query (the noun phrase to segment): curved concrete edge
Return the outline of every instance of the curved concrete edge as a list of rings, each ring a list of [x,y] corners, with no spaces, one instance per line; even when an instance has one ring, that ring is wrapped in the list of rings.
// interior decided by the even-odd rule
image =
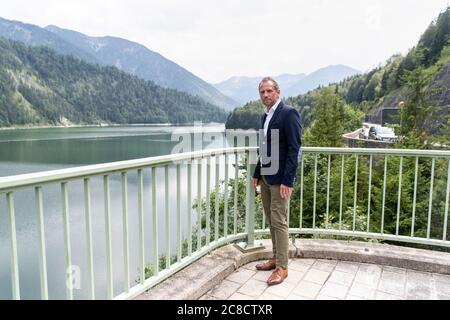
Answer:
[[[312,239],[296,239],[296,245],[304,253],[304,258],[329,259],[384,265],[401,268],[405,268],[419,271],[446,274],[450,274],[450,253],[445,252],[411,248],[393,245],[367,242],[338,240]]]
[[[295,246],[299,248],[302,258],[296,256],[298,252],[294,246],[290,246],[290,258],[328,259],[384,265],[421,271],[445,274],[450,274],[450,253],[404,247],[392,245],[366,242],[339,240],[317,239],[296,239]],[[195,300],[199,298],[240,267],[254,261],[267,259],[272,256],[271,239],[262,241],[266,248],[248,253],[243,253],[231,244],[217,249],[177,273],[168,279],[134,299],[141,300]]]
[[[197,299],[207,292],[213,287],[221,282],[225,278],[232,273],[238,268],[236,262],[240,260],[241,252],[232,245],[227,245],[213,251],[209,254],[201,258],[158,285],[135,298],[137,300],[192,300]]]

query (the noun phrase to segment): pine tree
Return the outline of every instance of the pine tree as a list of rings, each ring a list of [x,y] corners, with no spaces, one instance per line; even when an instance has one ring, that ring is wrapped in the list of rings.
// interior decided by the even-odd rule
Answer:
[[[429,131],[428,133],[427,123],[432,120],[434,114],[437,110],[436,103],[431,98],[436,91],[435,89],[430,89],[428,85],[430,81],[430,75],[424,71],[424,67],[419,67],[411,71],[406,71],[403,81],[404,84],[408,90],[407,97],[407,101],[403,102],[400,111],[400,129],[401,135],[405,137],[402,145],[412,148],[423,148],[424,144],[428,137]]]
[[[431,64],[437,61],[444,46],[447,45],[450,35],[450,6],[447,10],[440,14],[437,20],[436,25],[436,33],[430,48],[430,61],[427,62]]]
[[[310,143],[315,146],[328,147],[335,147],[343,145],[341,136],[344,132],[344,119],[345,115],[344,108],[344,103],[338,94],[336,94],[333,88],[329,87],[323,89],[315,96],[313,104],[315,119],[310,130],[311,138]]]

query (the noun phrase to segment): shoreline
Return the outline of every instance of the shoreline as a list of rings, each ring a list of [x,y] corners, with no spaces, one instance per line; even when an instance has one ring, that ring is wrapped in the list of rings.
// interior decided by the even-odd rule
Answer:
[[[65,128],[92,128],[115,127],[177,127],[190,126],[194,126],[197,124],[193,123],[176,124],[172,123],[161,123],[147,124],[102,124],[98,125],[94,124],[80,125],[46,125],[38,126],[28,125],[20,126],[0,127],[0,131],[16,130],[35,129],[42,129]],[[201,126],[220,125],[225,125],[225,123],[209,122],[205,123],[201,123]]]

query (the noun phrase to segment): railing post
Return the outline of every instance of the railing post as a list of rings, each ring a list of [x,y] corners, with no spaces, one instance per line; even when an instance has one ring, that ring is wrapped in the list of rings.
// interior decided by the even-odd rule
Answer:
[[[215,204],[214,202],[215,208],[215,216],[214,220],[215,230],[214,235],[215,233],[214,240],[214,241],[218,241],[219,237],[219,198],[220,190],[219,186],[220,180],[219,178],[220,170],[219,158],[220,156],[216,154],[215,157],[215,165],[216,163],[215,170]]]
[[[255,237],[254,233],[255,227],[255,191],[251,185],[253,173],[256,165],[256,151],[252,151],[246,150],[247,167],[246,188],[246,212],[245,231],[247,235],[247,242],[242,242],[237,244],[237,246],[241,251],[246,252],[264,248],[261,242],[255,242]]]
[[[446,192],[445,209],[444,218],[443,237],[443,241],[446,241],[447,237],[447,226],[449,206],[450,190],[450,159],[448,160],[447,179],[447,187]]]
[[[369,168],[369,173],[368,192],[367,213],[367,232],[369,232],[370,228],[370,217],[371,201],[371,197],[372,179],[372,175],[373,159],[373,155],[370,155]]]
[[[433,156],[432,161],[431,176],[430,181],[430,185],[429,202],[429,206],[427,224],[427,239],[430,239],[431,233],[431,216],[432,212],[433,196],[434,179],[435,169],[435,159]]]
[[[233,217],[233,234],[236,235],[237,233],[237,226],[238,206],[238,189],[239,169],[239,157],[237,152],[233,155],[235,155],[235,166],[234,171],[235,169],[234,188],[234,196]]]
[[[224,199],[223,197],[224,205],[224,229],[223,233],[224,237],[228,237],[228,191],[229,193],[228,186],[229,175],[228,170],[229,170],[228,165],[229,167],[228,158],[228,154],[224,153],[224,159],[225,165],[224,163],[225,168],[224,187]]]
[[[153,275],[157,276],[159,272],[159,254],[158,233],[159,229],[158,224],[157,199],[156,186],[156,167],[152,167],[151,172],[151,179],[152,207],[152,224],[153,224],[152,228],[153,258],[153,264],[154,270]]]
[[[166,262],[165,269],[166,269],[170,268],[171,262],[171,232],[170,234],[171,228],[171,220],[169,204],[169,188],[169,166],[165,164],[164,168],[165,194],[165,234]]]
[[[252,179],[252,174],[254,170],[254,165],[252,165],[253,156],[254,152],[247,152],[246,156],[247,158],[247,177],[246,182],[247,180],[246,187],[246,222],[247,242],[247,246],[252,247],[254,246],[254,238],[255,216],[254,212],[255,208],[255,191],[251,185]]]
[[[177,258],[177,262],[180,262],[182,257],[182,242],[181,221],[181,174],[180,170],[181,170],[180,164],[177,164],[176,169],[176,174],[177,184],[176,188],[177,200],[176,204],[177,226]]]
[[[64,234],[65,259],[66,263],[66,295],[68,300],[73,300],[73,287],[72,264],[71,252],[70,229],[69,207],[68,194],[68,186],[67,182],[61,183],[62,203],[63,216]]]
[[[200,251],[202,247],[202,238],[201,234],[202,230],[201,213],[202,209],[202,186],[202,158],[198,158],[197,171],[197,244],[196,251]]]
[[[45,241],[44,220],[43,206],[42,193],[42,186],[35,186],[35,198],[37,213],[38,228],[39,258],[40,274],[41,296],[41,300],[48,300],[48,281],[46,251]]]
[[[129,292],[130,288],[130,283],[129,260],[130,262],[129,254],[129,250],[128,221],[128,191],[127,172],[121,172],[122,197],[123,229],[123,241],[124,277],[124,288],[125,292]]]
[[[189,161],[187,164],[187,199],[188,229],[187,233],[188,245],[188,256],[192,256],[192,163]]]
[[[302,229],[303,211],[303,193],[304,175],[304,158],[302,155],[301,160],[301,171],[300,190],[300,201],[299,224],[299,228]]]
[[[104,200],[104,208],[105,224],[105,228],[106,258],[106,262],[107,266],[106,270],[107,292],[107,299],[112,300],[114,295],[113,280],[113,271],[112,248],[112,236],[111,225],[110,190],[109,175],[103,175]]]
[[[314,169],[313,194],[313,220],[312,229],[315,229],[316,215],[316,202],[317,184],[317,168],[318,154],[315,154],[314,161]]]
[[[16,230],[15,215],[13,194],[14,193],[10,192],[6,194],[7,202],[9,217],[9,222],[11,238],[11,269],[12,291],[12,295],[14,300],[20,300],[20,296],[19,273],[18,259],[17,248],[17,241]]]
[[[143,173],[143,169],[137,169],[137,180],[138,202],[138,215],[139,237],[139,269],[140,273],[139,274],[140,282],[142,285],[145,281],[145,237],[144,214],[144,196]]]
[[[84,201],[85,213],[86,235],[87,250],[88,280],[88,286],[89,298],[94,301],[95,298],[94,272],[93,252],[92,221],[91,207],[90,184],[90,178],[84,178]]]

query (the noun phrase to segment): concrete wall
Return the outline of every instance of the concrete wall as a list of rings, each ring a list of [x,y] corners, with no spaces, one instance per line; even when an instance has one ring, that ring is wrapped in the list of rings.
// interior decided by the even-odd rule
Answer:
[[[355,148],[390,148],[393,143],[389,142],[385,142],[376,140],[368,139],[360,139],[359,137],[359,133],[361,129],[357,129],[357,130],[351,133],[344,134],[342,137],[344,142],[348,147]]]

